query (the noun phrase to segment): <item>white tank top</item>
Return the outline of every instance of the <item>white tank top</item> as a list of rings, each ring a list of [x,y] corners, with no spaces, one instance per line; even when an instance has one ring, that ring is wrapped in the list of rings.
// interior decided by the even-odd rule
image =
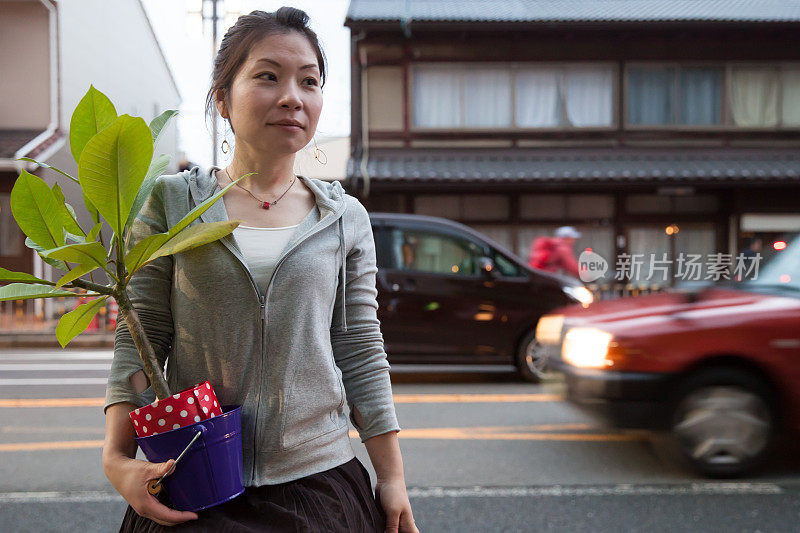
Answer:
[[[265,291],[269,279],[274,271],[276,263],[281,253],[294,234],[300,223],[291,226],[275,228],[252,227],[240,225],[233,229],[233,234],[236,242],[245,257],[248,267],[259,286]]]

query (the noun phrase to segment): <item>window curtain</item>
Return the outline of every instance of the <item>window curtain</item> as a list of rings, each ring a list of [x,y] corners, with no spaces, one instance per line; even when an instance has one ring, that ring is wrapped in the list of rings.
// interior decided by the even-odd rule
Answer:
[[[570,124],[576,127],[607,126],[612,125],[612,112],[613,108],[612,93],[613,84],[611,68],[599,68],[575,67],[568,68],[565,74],[565,97],[567,118]]]
[[[560,125],[560,115],[558,87],[559,70],[550,68],[544,69],[521,69],[517,71],[515,88],[516,116],[517,125],[521,127],[552,127]]]
[[[680,70],[680,123],[690,125],[708,125],[719,124],[721,120],[722,86],[723,72],[721,68],[686,68]]]
[[[511,125],[511,114],[510,73],[508,69],[466,69],[461,72],[463,79],[465,110],[464,125],[470,127],[507,127]]]
[[[628,107],[628,123],[635,125],[664,125],[673,123],[674,78],[675,72],[673,68],[650,69],[634,68],[628,71],[627,95]]]
[[[800,126],[800,69],[785,69],[782,74],[782,124],[785,126]]]
[[[778,77],[776,71],[767,69],[740,67],[731,68],[730,83],[730,104],[733,121],[737,126],[746,127],[760,127],[773,126],[777,124],[777,109]]]
[[[413,122],[415,126],[436,128],[461,126],[461,77],[460,72],[454,69],[449,69],[425,67],[416,67],[414,71],[413,88]]]

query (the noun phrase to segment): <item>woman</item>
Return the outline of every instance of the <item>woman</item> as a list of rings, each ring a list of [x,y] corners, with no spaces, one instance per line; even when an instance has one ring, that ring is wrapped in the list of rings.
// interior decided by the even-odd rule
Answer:
[[[102,460],[106,476],[129,504],[120,531],[173,531],[416,531],[406,490],[387,364],[377,317],[375,248],[367,212],[357,199],[344,193],[338,182],[331,183],[293,175],[294,155],[312,140],[322,106],[325,61],[314,32],[307,27],[308,16],[301,10],[283,7],[274,13],[255,11],[241,18],[225,35],[215,61],[209,98],[236,136],[232,163],[224,169],[195,167],[175,175],[160,176],[131,229],[130,247],[152,233],[166,231],[190,210],[239,177],[252,171],[201,216],[201,221],[242,220],[233,233],[216,242],[151,262],[130,279],[130,297],[162,364],[168,361],[167,380],[171,391],[183,390],[209,378],[222,405],[241,405],[245,493],[225,503],[195,513],[172,510],[165,490],[156,499],[147,493],[145,483],[166,473],[172,462],[154,464],[138,460],[129,411],[155,400],[125,322],[120,320],[106,395],[106,438]],[[368,472],[353,453],[343,408],[345,398],[350,406],[350,417],[367,449],[379,479],[373,496]]]

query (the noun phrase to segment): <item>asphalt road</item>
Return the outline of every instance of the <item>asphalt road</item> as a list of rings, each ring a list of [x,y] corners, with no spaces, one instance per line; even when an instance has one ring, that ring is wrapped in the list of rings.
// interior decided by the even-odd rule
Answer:
[[[784,443],[763,471],[747,479],[719,482],[698,477],[677,461],[673,450],[661,440],[654,445],[646,432],[607,430],[562,400],[562,383],[556,377],[539,386],[520,382],[509,368],[439,367],[434,371],[427,367],[394,365],[392,376],[407,486],[419,531],[567,531],[695,531],[800,531],[800,457],[793,443]],[[111,350],[4,350],[0,355],[0,532],[35,531],[117,531],[126,505],[105,477],[100,462],[104,432],[103,400]],[[365,447],[351,430],[353,448],[376,480]]]

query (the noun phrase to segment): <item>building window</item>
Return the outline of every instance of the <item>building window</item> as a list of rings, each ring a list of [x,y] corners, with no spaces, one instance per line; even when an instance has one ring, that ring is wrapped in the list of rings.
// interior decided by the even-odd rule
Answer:
[[[627,97],[628,123],[632,125],[721,125],[722,109],[723,67],[631,67],[628,71]]]
[[[795,64],[750,65],[738,63],[721,63],[713,65],[694,65],[660,64],[648,65],[634,64],[626,67],[626,84],[625,97],[626,125],[635,127],[708,126],[740,128],[775,128],[800,126],[800,68]]]
[[[528,64],[511,64],[501,67],[475,64],[419,65],[413,67],[413,125],[422,128],[581,128],[614,126],[614,65],[596,64],[571,64],[554,67],[532,66]]]

